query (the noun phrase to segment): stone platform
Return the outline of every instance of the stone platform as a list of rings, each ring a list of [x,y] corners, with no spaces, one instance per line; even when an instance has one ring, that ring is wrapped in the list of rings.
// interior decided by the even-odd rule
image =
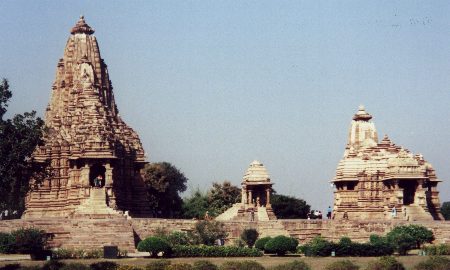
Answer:
[[[51,247],[74,248],[90,249],[101,248],[106,245],[117,245],[119,249],[131,252],[135,252],[135,241],[142,239],[154,234],[159,230],[163,229],[167,231],[191,231],[197,221],[182,219],[163,219],[139,218],[127,219],[123,217],[96,219],[84,217],[85,218],[57,218],[35,219],[23,219],[0,221],[0,232],[8,232],[23,227],[33,227],[42,229],[52,234],[53,238],[50,242]],[[258,230],[261,236],[268,236],[285,235],[295,237],[302,243],[307,242],[319,235],[329,240],[336,241],[346,235],[356,242],[366,242],[371,234],[384,235],[397,225],[414,224],[419,224],[431,229],[434,233],[437,243],[450,243],[450,221],[419,221],[411,222],[400,220],[371,220],[367,221],[347,220],[298,220],[281,220],[257,222],[243,221],[227,221],[223,222],[228,233],[227,244],[232,244],[234,240],[238,238],[243,230],[247,228],[254,228]]]

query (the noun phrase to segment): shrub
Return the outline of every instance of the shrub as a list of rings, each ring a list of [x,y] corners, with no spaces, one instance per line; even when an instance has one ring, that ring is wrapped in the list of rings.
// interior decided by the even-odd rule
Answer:
[[[335,250],[336,245],[334,243],[330,242],[319,236],[317,236],[310,242],[300,247],[300,251],[306,255],[304,256],[330,256],[332,251]]]
[[[146,265],[145,270],[164,270],[172,263],[168,260],[156,260],[158,261],[154,261]]]
[[[431,256],[433,257],[429,257],[426,261],[421,262],[414,267],[415,270],[446,270],[450,269],[450,259],[444,257],[438,256]]]
[[[14,248],[15,252],[23,254],[35,253],[44,250],[47,244],[48,237],[45,231],[33,228],[22,228],[12,232],[11,234],[14,239]]]
[[[260,249],[258,250],[263,250],[264,252],[264,247],[267,242],[273,238],[270,237],[265,237],[258,239],[255,243],[255,248]]]
[[[406,255],[409,250],[415,247],[416,243],[415,239],[409,234],[405,232],[399,231],[390,231],[387,236],[388,240],[393,246],[396,251],[401,255]]]
[[[384,256],[375,261],[372,261],[368,263],[368,268],[367,266],[366,270],[406,270],[406,268],[399,262],[393,257],[389,256]]]
[[[163,252],[163,257],[170,257],[172,250],[169,244],[164,240],[160,238],[156,237],[148,237],[139,243],[137,247],[138,251],[150,252],[151,256],[153,257],[157,257],[159,252]]]
[[[68,264],[63,266],[60,270],[90,270],[92,269],[88,266],[80,263],[68,263]]]
[[[306,263],[302,261],[294,260],[294,261],[276,266],[270,269],[273,270],[311,270],[310,266],[306,264]]]
[[[296,239],[288,237],[281,235],[275,237],[270,240],[265,244],[264,249],[267,253],[275,253],[279,256],[281,256],[285,255],[288,251],[293,252],[295,252],[298,244],[298,242]]]
[[[223,263],[219,269],[222,270],[264,270],[265,268],[260,264],[254,261],[242,261],[238,262],[234,261],[228,261],[224,263]]]
[[[176,264],[172,264],[166,267],[165,270],[192,270],[192,265],[191,265],[187,263],[174,263]]]
[[[102,258],[103,256],[103,250],[101,249],[93,249],[89,250],[79,249],[68,249],[58,248],[60,249],[56,249],[52,250],[52,258],[55,259],[85,259]]]
[[[217,270],[218,268],[218,267],[209,261],[204,260],[200,260],[195,262],[194,262],[193,266],[193,270]]]
[[[190,239],[187,233],[186,232],[174,231],[166,236],[167,241],[172,247],[176,245],[189,245],[190,243]]]
[[[50,260],[43,265],[41,269],[44,270],[59,270],[65,266],[65,264],[59,261],[55,260]]]
[[[422,250],[425,251],[426,255],[450,255],[450,245],[448,244],[440,244],[438,245],[432,245],[423,247]]]
[[[356,265],[349,260],[341,260],[332,263],[326,266],[325,270],[358,270],[360,267]]]
[[[248,229],[245,229],[241,234],[241,239],[246,243],[249,248],[252,248],[258,238],[259,234],[257,230],[252,228]]]
[[[100,261],[102,262],[92,263],[90,266],[91,269],[94,270],[117,270],[118,266],[118,264],[114,262],[110,261]]]
[[[194,229],[189,236],[195,244],[214,245],[217,239],[223,239],[227,237],[227,234],[224,228],[224,224],[217,221],[213,221],[203,220],[197,222]]]
[[[14,253],[14,237],[9,233],[4,233],[0,232],[0,253],[6,254],[13,253]]]
[[[173,248],[173,253],[174,257],[258,257],[263,255],[260,251],[256,249],[252,249],[244,247],[226,246],[177,246]]]

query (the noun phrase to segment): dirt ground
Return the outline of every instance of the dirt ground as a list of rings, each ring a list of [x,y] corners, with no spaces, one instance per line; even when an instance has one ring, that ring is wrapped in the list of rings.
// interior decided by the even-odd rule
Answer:
[[[376,257],[310,257],[288,256],[284,257],[264,256],[265,257],[251,258],[179,258],[169,259],[174,263],[181,262],[188,263],[192,263],[198,260],[208,260],[217,265],[221,265],[224,261],[249,260],[253,260],[258,262],[267,268],[273,266],[296,260],[302,260],[311,266],[313,270],[319,270],[324,269],[326,265],[338,260],[348,259],[361,267],[362,270],[366,267],[368,262],[377,259]],[[407,269],[412,269],[418,263],[427,259],[426,256],[416,256],[405,256],[397,257],[398,260],[403,263]],[[143,258],[124,258],[126,259],[108,260],[117,262],[119,264],[124,264],[140,266],[144,266],[155,259]],[[36,265],[41,265],[45,262],[39,261],[22,260],[20,261],[0,261],[0,267],[6,264],[18,263],[25,266]],[[87,259],[85,260],[62,260],[67,263],[74,262],[86,264],[89,264],[100,261],[104,261],[106,259]],[[446,257],[450,258],[450,256]]]

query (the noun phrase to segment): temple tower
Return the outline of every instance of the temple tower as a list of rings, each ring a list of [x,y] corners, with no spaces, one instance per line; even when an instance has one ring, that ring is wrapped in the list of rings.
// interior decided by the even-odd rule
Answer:
[[[442,220],[437,186],[439,181],[431,164],[425,161],[422,155],[414,155],[407,150],[394,144],[386,134],[382,141],[378,142],[377,134],[374,123],[370,121],[373,117],[365,111],[364,107],[360,106],[351,123],[348,141],[342,160],[338,164],[335,178],[331,181],[335,186],[334,215],[335,219],[347,218],[352,219],[393,219],[416,220]]]
[[[50,162],[52,175],[27,195],[25,217],[60,216],[69,216],[89,213],[89,202],[101,201],[108,208],[102,213],[111,213],[111,209],[129,211],[131,215],[144,216],[149,214],[141,172],[145,162],[144,151],[137,133],[125,124],[119,114],[114,98],[113,89],[109,76],[107,66],[101,56],[94,30],[87,24],[82,16],[71,30],[62,58],[58,61],[55,82],[53,83],[50,102],[46,110],[45,120],[48,130],[44,138],[45,144],[35,150],[34,157],[37,162]],[[94,178],[102,179],[94,192]]]

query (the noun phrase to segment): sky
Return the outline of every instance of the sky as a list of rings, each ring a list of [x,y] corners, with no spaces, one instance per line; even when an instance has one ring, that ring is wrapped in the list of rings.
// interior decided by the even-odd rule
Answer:
[[[95,29],[102,57],[108,66],[116,100],[121,116],[139,134],[150,162],[169,161],[189,177],[187,197],[196,189],[207,190],[215,182],[227,180],[238,186],[248,166],[255,159],[261,161],[269,171],[275,190],[279,193],[304,199],[315,209],[324,211],[333,202],[333,189],[330,185],[337,165],[343,154],[352,117],[361,103],[372,116],[380,137],[387,133],[393,142],[425,157],[432,164],[442,182],[439,186],[441,201],[450,201],[450,18],[450,1],[147,1],[46,1],[2,0],[0,5],[2,32],[0,43],[0,76],[9,80],[13,96],[9,108],[9,115],[34,110],[42,117],[49,100],[57,63],[63,52],[71,28],[82,13],[89,25]]]

